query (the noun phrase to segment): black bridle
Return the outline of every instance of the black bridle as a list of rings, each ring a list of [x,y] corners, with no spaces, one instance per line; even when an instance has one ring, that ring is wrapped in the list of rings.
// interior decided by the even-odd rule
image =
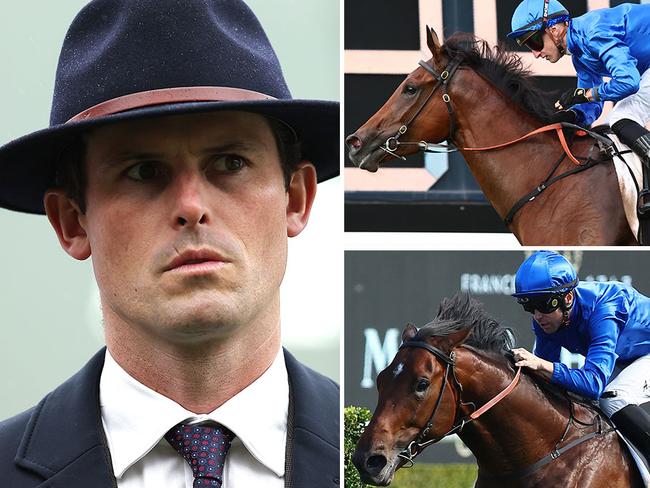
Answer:
[[[414,465],[414,460],[428,445],[438,442],[445,437],[457,432],[461,432],[465,425],[474,420],[493,405],[482,407],[476,411],[476,405],[472,402],[463,403],[462,398],[463,387],[455,375],[455,364],[456,354],[453,350],[448,354],[424,341],[407,341],[402,343],[399,349],[412,347],[425,349],[434,355],[437,359],[443,363],[445,370],[438,398],[431,414],[425,426],[416,437],[398,456],[406,461],[402,467],[408,468]],[[516,472],[496,475],[481,473],[481,476],[489,478],[521,478],[532,474],[574,447],[593,438],[612,432],[614,429],[603,430],[602,420],[599,414],[593,424],[583,423],[575,417],[572,401],[565,392],[566,397],[569,404],[569,420],[560,439],[549,454],[531,465]],[[458,393],[456,404],[456,416],[453,427],[442,436],[424,441],[433,426],[435,415],[441,403],[442,396],[447,385],[450,371]],[[575,423],[585,426],[597,425],[595,431],[580,437],[561,447],[565,440],[570,428]],[[473,405],[476,415],[471,414],[462,418],[458,421],[459,414],[461,407]],[[513,381],[507,389],[517,384]]]
[[[466,418],[461,419],[460,423],[456,424],[446,433],[440,437],[432,439],[422,442],[428,435],[433,425],[435,415],[441,403],[442,397],[447,384],[450,372],[459,394],[456,403],[456,413],[460,411],[459,406],[472,404],[462,403],[461,396],[463,389],[456,376],[454,367],[456,355],[453,349],[448,356],[441,350],[431,345],[424,341],[405,341],[399,349],[412,347],[425,349],[431,353],[444,364],[445,370],[439,394],[431,414],[425,426],[416,437],[398,456],[408,462],[402,467],[411,467],[414,463],[414,458],[418,456],[426,446],[437,442],[446,436],[461,430],[470,419]]]
[[[456,126],[455,118],[453,109],[447,86],[451,79],[462,62],[461,58],[455,57],[440,74],[433,67],[423,60],[419,61],[419,65],[429,73],[437,80],[432,89],[417,109],[404,124],[400,126],[396,134],[388,138],[379,148],[392,156],[405,160],[404,156],[399,155],[395,152],[400,145],[418,145],[419,150],[425,152],[450,152],[457,150],[451,145],[429,143],[425,141],[413,142],[403,142],[398,139],[407,132],[408,128],[428,103],[436,91],[441,87],[443,91],[442,99],[446,105],[450,121],[450,126],[449,135],[447,138],[448,142],[455,132]]]

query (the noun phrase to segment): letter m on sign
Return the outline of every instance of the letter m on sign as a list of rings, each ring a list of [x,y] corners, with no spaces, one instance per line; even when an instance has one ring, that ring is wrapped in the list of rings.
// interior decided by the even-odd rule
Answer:
[[[373,369],[377,374],[384,369],[396,354],[398,349],[400,337],[400,330],[397,328],[388,328],[382,344],[377,329],[367,327],[364,331],[365,346],[364,351],[364,361],[363,376],[360,384],[362,388],[372,388],[375,384],[374,380]]]

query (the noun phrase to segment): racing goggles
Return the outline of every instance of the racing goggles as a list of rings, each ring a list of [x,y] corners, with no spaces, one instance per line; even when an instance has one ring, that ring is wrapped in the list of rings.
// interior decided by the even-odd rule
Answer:
[[[564,298],[562,295],[541,295],[543,296],[521,297],[517,298],[517,302],[522,305],[525,311],[533,314],[536,310],[543,314],[551,313],[559,308]]]
[[[541,30],[534,30],[524,34],[516,39],[516,42],[521,46],[529,48],[532,51],[536,51],[538,52],[542,50],[544,46],[544,30],[540,29]]]

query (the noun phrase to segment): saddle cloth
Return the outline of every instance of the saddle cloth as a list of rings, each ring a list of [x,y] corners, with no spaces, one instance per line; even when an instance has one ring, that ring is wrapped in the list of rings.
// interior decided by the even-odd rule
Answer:
[[[633,152],[628,152],[619,156],[613,158],[622,199],[627,220],[634,236],[638,236],[639,226],[639,221],[637,211],[638,194],[643,181],[642,176],[642,163],[640,158]],[[605,135],[610,138],[614,143],[616,149],[620,152],[628,151],[630,149],[617,138],[612,132]],[[625,163],[620,159],[624,157]],[[636,183],[632,177],[633,172]]]

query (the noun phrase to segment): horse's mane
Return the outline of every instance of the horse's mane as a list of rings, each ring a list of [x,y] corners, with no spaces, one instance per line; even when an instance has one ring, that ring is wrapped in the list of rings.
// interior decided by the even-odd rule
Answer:
[[[520,57],[514,52],[508,51],[502,46],[490,47],[486,41],[476,38],[473,34],[465,33],[456,33],[447,39],[442,48],[446,56],[450,59],[459,57],[465,65],[469,66],[492,83],[497,88],[528,112],[541,119],[545,123],[549,122],[554,110],[548,93],[536,86],[535,81],[529,69],[524,67]]]
[[[466,294],[457,294],[451,298],[444,298],[441,303],[436,317],[417,332],[414,340],[422,340],[435,336],[447,336],[452,333],[470,328],[471,332],[464,344],[483,350],[504,354],[516,345],[512,329],[500,324],[484,310],[481,303]]]

